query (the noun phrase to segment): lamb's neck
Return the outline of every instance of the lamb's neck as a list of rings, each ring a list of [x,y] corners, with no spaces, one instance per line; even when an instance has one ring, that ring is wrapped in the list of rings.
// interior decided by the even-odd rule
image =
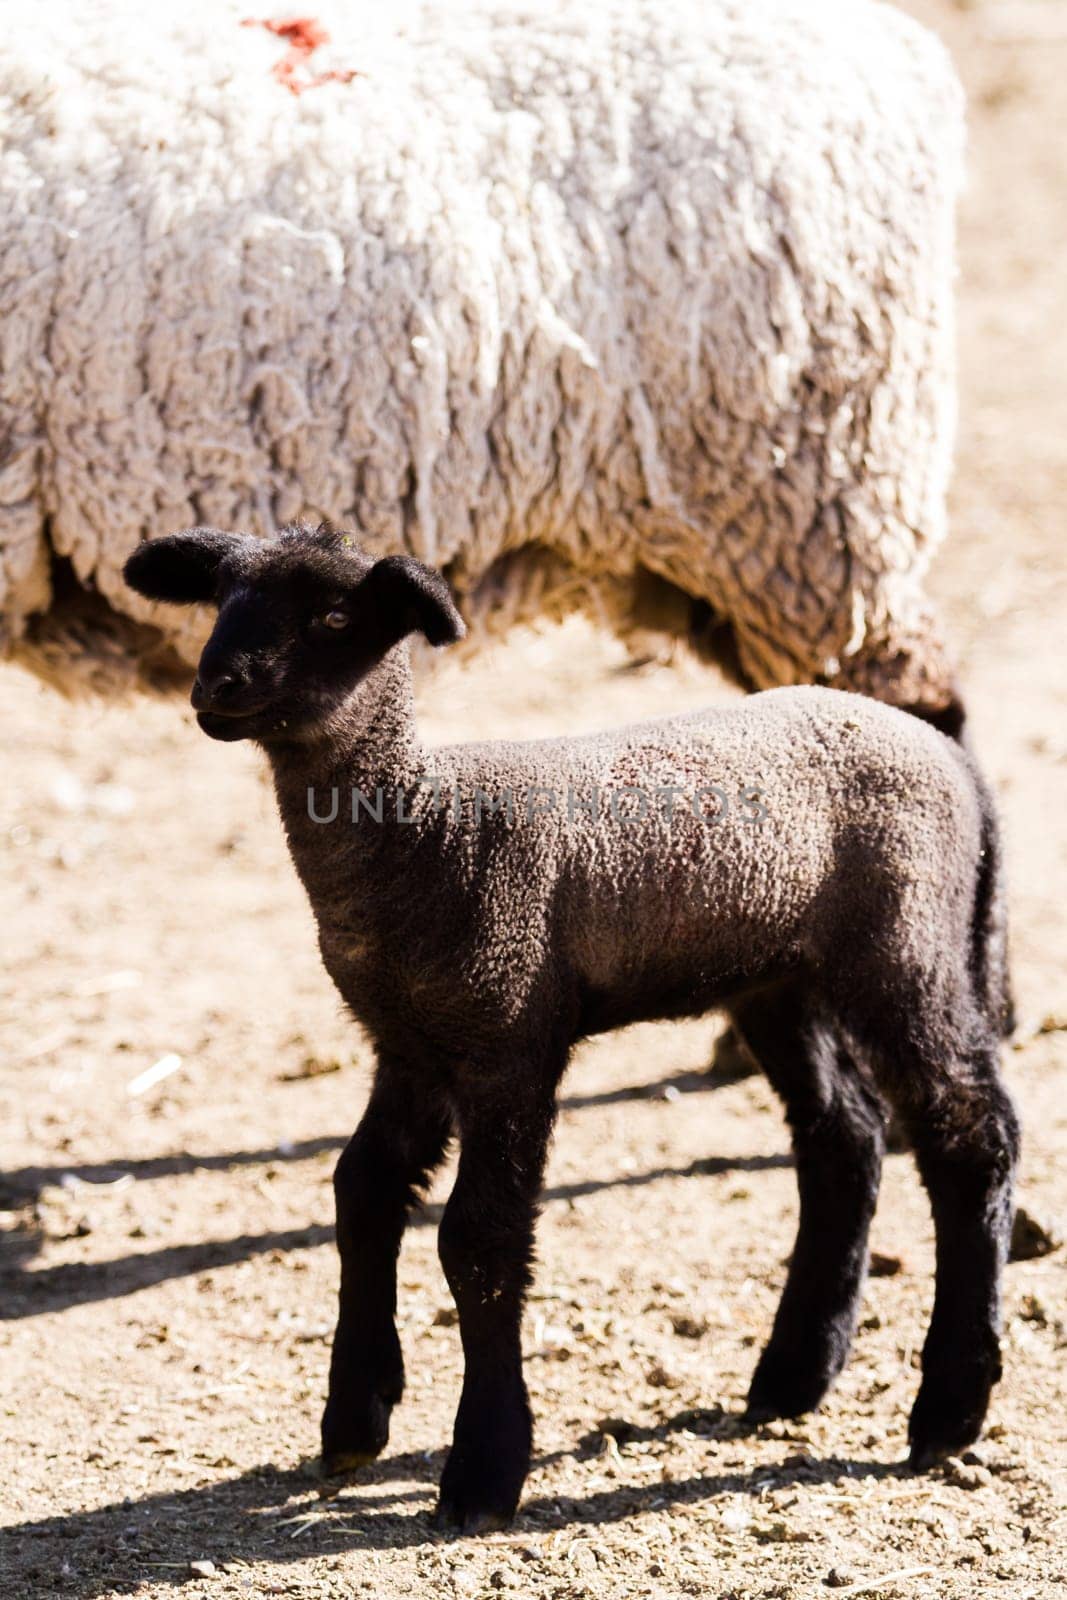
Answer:
[[[410,670],[406,658],[398,649],[377,666],[312,741],[271,746],[269,752],[279,803],[285,816],[306,806],[308,790],[340,786],[373,792],[376,788],[399,789],[412,785],[425,771],[426,756],[416,726]]]

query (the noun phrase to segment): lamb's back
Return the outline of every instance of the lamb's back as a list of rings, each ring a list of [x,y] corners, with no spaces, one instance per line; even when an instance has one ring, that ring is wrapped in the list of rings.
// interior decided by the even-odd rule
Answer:
[[[441,753],[470,825],[494,830],[487,871],[527,890],[518,899],[550,904],[575,960],[591,972],[644,963],[659,950],[699,948],[722,962],[797,958],[832,939],[837,923],[899,913],[941,893],[957,901],[967,888],[980,833],[980,808],[966,760],[951,742],[915,718],[860,697],[818,688],[772,690],[730,706],[636,725],[587,737],[459,747]],[[469,802],[480,791],[487,798],[475,817]],[[497,907],[498,921],[507,928],[507,908]]]

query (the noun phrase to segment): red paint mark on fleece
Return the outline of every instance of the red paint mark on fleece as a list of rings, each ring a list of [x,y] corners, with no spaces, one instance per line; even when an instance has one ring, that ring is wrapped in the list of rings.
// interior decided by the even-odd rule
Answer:
[[[309,17],[293,17],[285,19],[243,19],[242,26],[260,26],[287,42],[288,48],[283,56],[272,68],[272,74],[280,84],[295,95],[330,82],[348,83],[355,77],[365,75],[354,69],[334,69],[307,76],[298,76],[299,69],[308,64],[311,56],[320,46],[329,42],[330,35],[317,19]]]

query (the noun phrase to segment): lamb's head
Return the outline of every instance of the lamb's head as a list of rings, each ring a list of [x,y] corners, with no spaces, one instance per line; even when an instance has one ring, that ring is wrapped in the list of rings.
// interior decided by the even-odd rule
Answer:
[[[128,559],[123,572],[128,585],[157,602],[215,604],[219,615],[201,657],[191,699],[201,728],[217,740],[311,740],[324,730],[393,647],[417,630],[436,646],[459,640],[466,630],[442,576],[410,557],[369,558],[350,536],[334,529],[293,527],[269,542],[204,527],[144,542]]]

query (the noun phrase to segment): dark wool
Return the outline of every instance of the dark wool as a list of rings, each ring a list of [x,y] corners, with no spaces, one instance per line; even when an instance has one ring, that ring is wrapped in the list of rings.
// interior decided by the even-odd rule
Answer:
[[[937,1236],[936,1295],[909,1432],[912,1464],[920,1468],[976,1439],[998,1374],[999,1280],[1008,1238],[1019,1126],[997,1067],[1007,988],[998,832],[991,799],[969,754],[929,725],[871,700],[819,688],[776,689],[723,708],[585,737],[424,748],[415,727],[406,637],[417,630],[439,645],[464,631],[441,575],[406,557],[373,562],[337,530],[292,528],[271,545],[206,529],[152,541],[130,556],[126,580],[148,598],[218,605],[192,697],[203,729],[217,739],[254,738],[268,751],[291,852],[317,918],[323,961],[345,1001],[376,1043],[377,1068],[369,1106],[335,1174],[342,1289],[322,1441],[327,1470],[347,1471],[381,1452],[404,1381],[395,1321],[396,1259],[407,1216],[453,1137],[460,1139],[459,1173],[440,1228],[439,1251],[459,1314],[466,1373],[438,1507],[439,1525],[471,1530],[503,1525],[515,1510],[529,1465],[532,1426],[522,1371],[519,1325],[533,1257],[536,1210],[561,1076],[577,1039],[634,1021],[725,1010],[782,1100],[792,1132],[800,1197],[799,1231],[780,1306],[748,1392],[750,1417],[794,1416],[815,1407],[844,1363],[854,1330],[890,1108],[906,1131],[931,1200]]]

